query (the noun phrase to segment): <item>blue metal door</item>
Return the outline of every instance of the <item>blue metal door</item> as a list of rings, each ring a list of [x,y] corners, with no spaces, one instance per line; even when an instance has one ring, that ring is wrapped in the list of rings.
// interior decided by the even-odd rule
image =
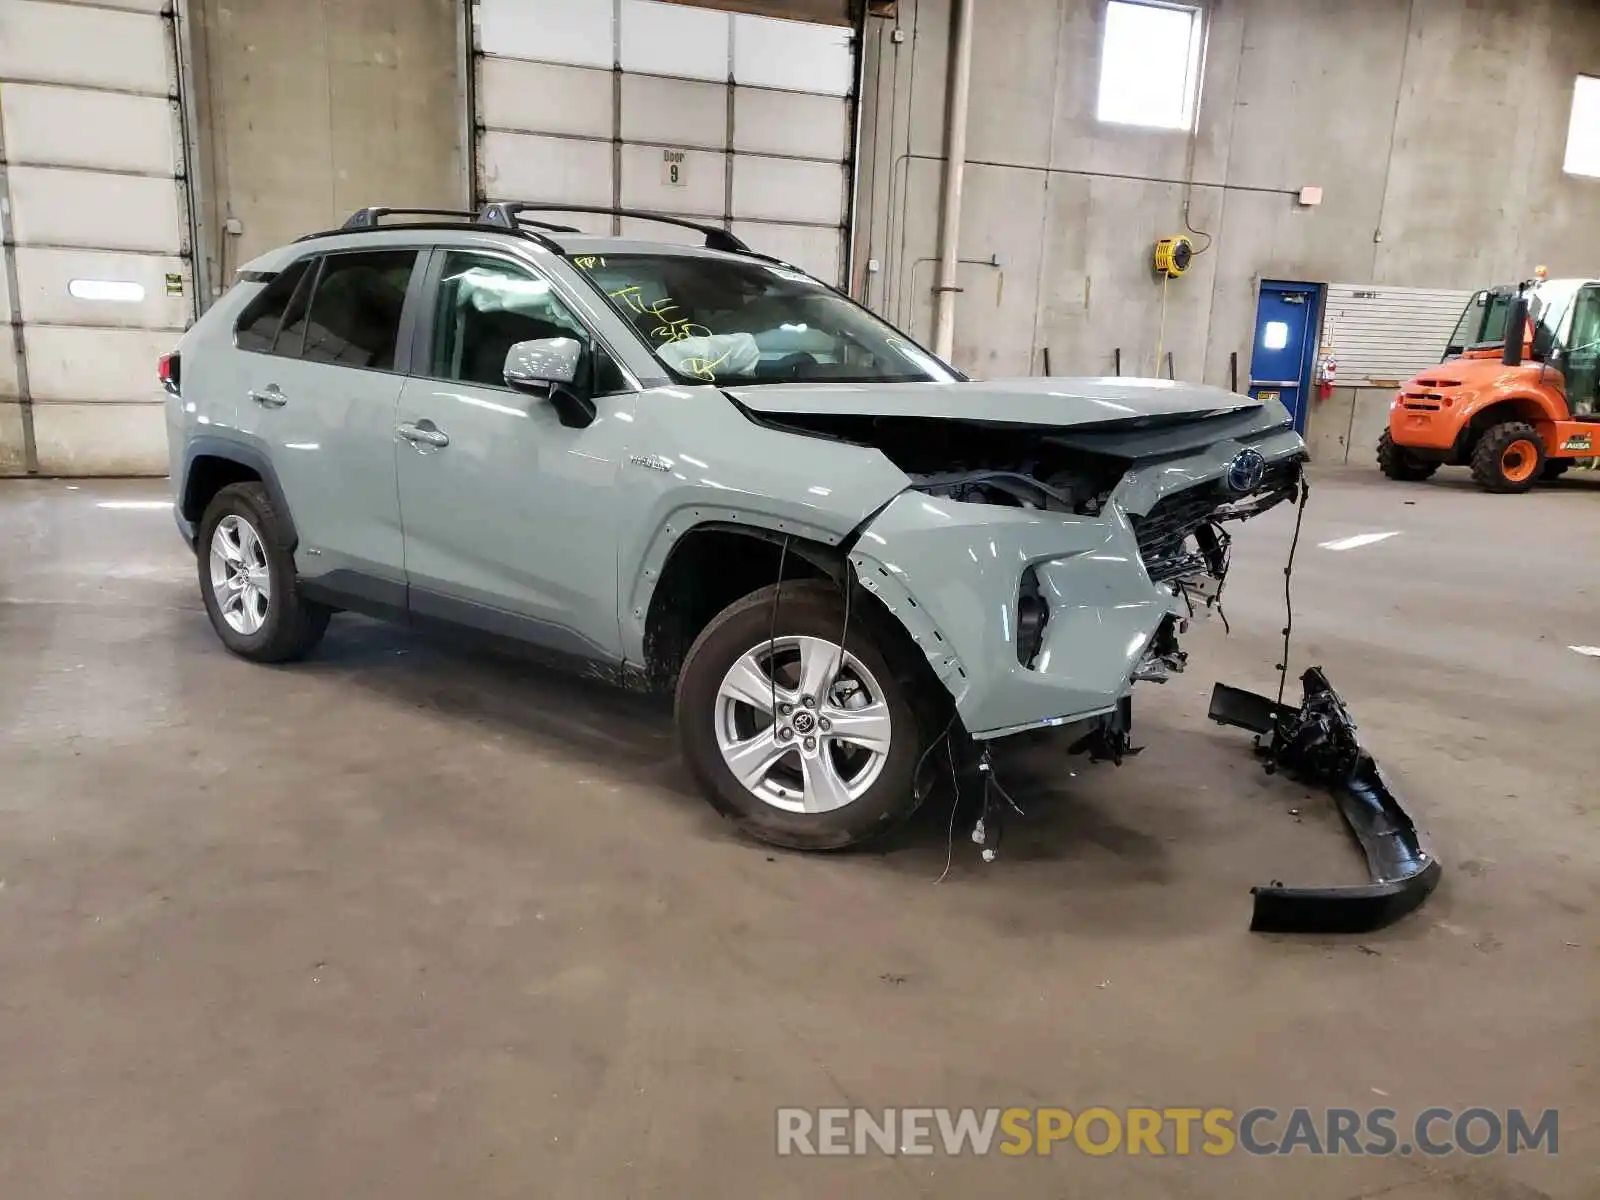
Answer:
[[[1279,399],[1292,413],[1296,430],[1304,433],[1308,397],[1311,387],[1317,336],[1320,287],[1314,284],[1273,281],[1261,282],[1251,360],[1249,395]]]

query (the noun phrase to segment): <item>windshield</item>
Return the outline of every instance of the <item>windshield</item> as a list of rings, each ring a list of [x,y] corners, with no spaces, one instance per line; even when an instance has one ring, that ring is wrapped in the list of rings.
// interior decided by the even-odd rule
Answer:
[[[759,260],[739,261],[689,255],[580,256],[573,259],[632,325],[674,377],[684,381],[736,384],[799,382],[949,382],[959,378],[941,362],[859,306],[797,270]]]
[[[1468,303],[1445,350],[1445,359],[1454,356],[1473,346],[1503,343],[1506,320],[1513,294],[1505,289],[1477,292]]]
[[[1539,361],[1546,361],[1562,342],[1561,327],[1568,314],[1571,302],[1579,287],[1579,281],[1570,280],[1543,281],[1528,293],[1529,317],[1533,327],[1532,357]]]

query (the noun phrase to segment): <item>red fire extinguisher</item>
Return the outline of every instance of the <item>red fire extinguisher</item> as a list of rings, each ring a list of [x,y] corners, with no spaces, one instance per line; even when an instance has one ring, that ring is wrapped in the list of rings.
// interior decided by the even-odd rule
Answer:
[[[1318,395],[1319,400],[1326,400],[1331,394],[1336,382],[1337,362],[1332,353],[1324,354],[1320,362],[1317,373]]]

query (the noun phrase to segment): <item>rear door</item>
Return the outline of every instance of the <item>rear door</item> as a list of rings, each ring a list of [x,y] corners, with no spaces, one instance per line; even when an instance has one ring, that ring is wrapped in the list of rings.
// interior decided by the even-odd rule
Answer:
[[[387,606],[403,607],[404,563],[396,483],[396,453],[392,430],[405,367],[400,348],[410,343],[402,331],[419,250],[407,248],[379,248],[333,252],[309,261],[278,320],[255,320],[255,305],[245,308],[235,335],[245,384],[238,406],[240,430],[260,442],[276,473],[299,535],[296,563],[302,575]]]

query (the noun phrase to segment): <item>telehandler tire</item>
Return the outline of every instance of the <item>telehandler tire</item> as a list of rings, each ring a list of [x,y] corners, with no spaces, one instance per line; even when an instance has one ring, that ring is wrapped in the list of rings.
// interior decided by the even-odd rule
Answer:
[[[1387,429],[1380,436],[1377,452],[1377,462],[1384,475],[1391,479],[1403,481],[1421,481],[1430,478],[1438,469],[1439,463],[1419,458],[1409,451],[1395,444]]]
[[[1539,479],[1546,459],[1542,441],[1536,429],[1530,423],[1515,421],[1492,426],[1482,434],[1473,452],[1471,466],[1473,479],[1484,489],[1496,493],[1519,493],[1528,491]]]

